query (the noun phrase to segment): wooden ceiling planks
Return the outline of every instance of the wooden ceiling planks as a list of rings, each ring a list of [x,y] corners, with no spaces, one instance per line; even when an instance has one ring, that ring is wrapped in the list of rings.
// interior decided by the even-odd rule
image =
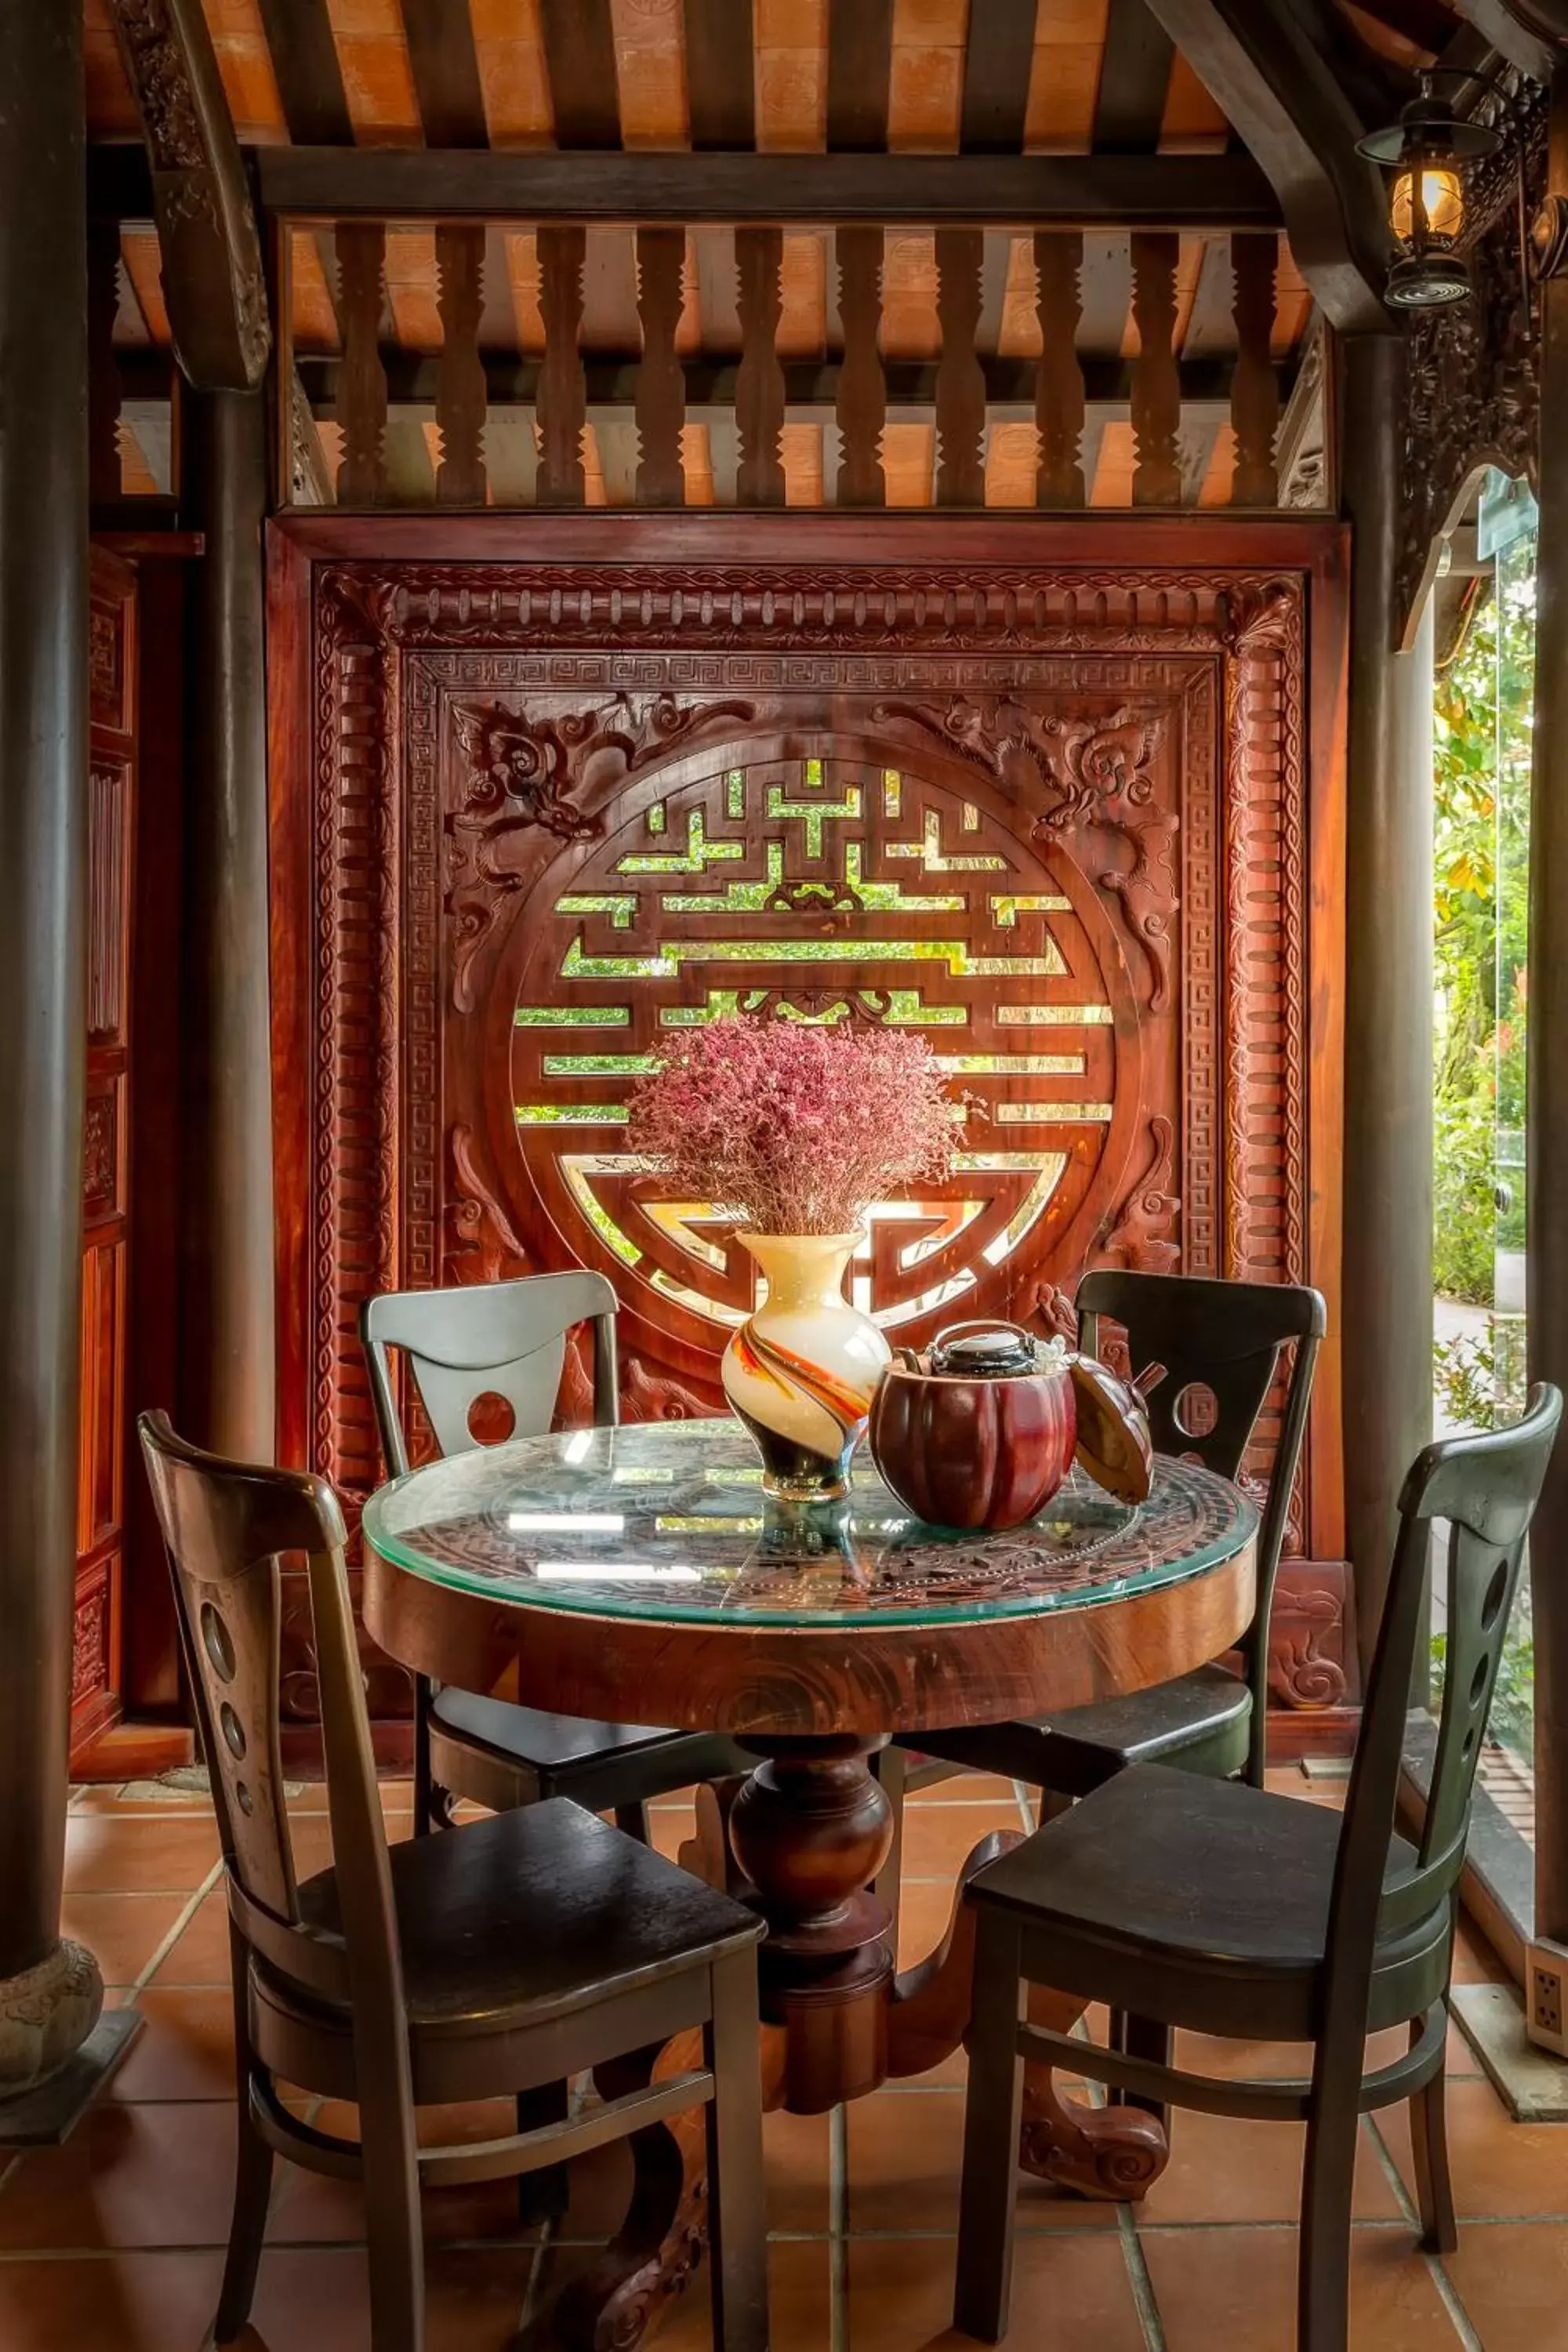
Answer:
[[[540,17],[548,69],[556,142],[560,147],[590,150],[617,150],[622,144],[617,67],[610,0],[539,0]]]
[[[140,118],[109,9],[109,0],[84,0],[83,60],[86,111],[90,136],[105,139],[135,139],[141,136]]]
[[[1038,0],[1023,142],[1026,152],[1088,152],[1091,147],[1106,37],[1109,0]]]
[[[616,48],[623,146],[628,150],[681,150],[691,144],[687,79],[687,48],[679,0],[612,0],[612,29]]]
[[[881,152],[887,148],[894,0],[837,0],[829,15],[826,100],[826,142],[836,152]]]
[[[1158,143],[1160,152],[1224,152],[1230,142],[1230,131],[1226,117],[1179,49],[1173,57]]]

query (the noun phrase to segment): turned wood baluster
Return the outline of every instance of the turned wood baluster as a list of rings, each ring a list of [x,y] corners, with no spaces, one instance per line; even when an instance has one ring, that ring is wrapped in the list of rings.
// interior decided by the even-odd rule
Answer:
[[[343,350],[339,375],[336,415],[342,433],[342,455],[337,481],[337,501],[346,505],[374,505],[386,494],[386,471],[384,443],[387,407],[387,383],[378,345],[384,294],[385,230],[379,221],[338,222],[335,241]]]
[[[539,503],[582,507],[585,499],[583,436],[586,419],[585,380],[578,341],[582,316],[585,231],[581,225],[541,226],[537,236],[541,310],[545,336],[545,353],[538,382],[537,406],[540,445],[536,495]]]
[[[1279,383],[1270,349],[1276,308],[1277,236],[1270,233],[1236,233],[1232,235],[1233,313],[1239,341],[1231,393],[1231,416],[1236,436],[1236,462],[1230,502],[1240,507],[1268,507],[1279,503],[1275,447],[1279,415]]]
[[[984,499],[985,382],[976,348],[982,308],[982,278],[984,242],[981,230],[938,230],[935,238],[942,347],[936,379],[935,398],[939,457],[935,501],[940,506],[983,506]]]
[[[637,230],[638,312],[644,350],[636,375],[635,412],[641,449],[634,489],[637,506],[672,509],[685,504],[685,478],[681,457],[681,436],[685,407],[685,378],[675,343],[682,306],[686,236],[682,227],[642,227]]]
[[[1036,234],[1034,247],[1037,273],[1037,310],[1042,341],[1036,387],[1036,419],[1039,438],[1036,496],[1040,507],[1082,508],[1087,497],[1080,451],[1085,415],[1085,383],[1076,347],[1076,333],[1081,312],[1080,278],[1083,255],[1082,232],[1045,232]]]
[[[1133,315],[1140,348],[1132,367],[1131,412],[1137,455],[1131,491],[1134,505],[1175,505],[1181,502],[1181,473],[1178,447],[1181,406],[1179,373],[1173,344],[1179,237],[1173,233],[1135,233],[1131,239],[1133,287]]]
[[[886,419],[886,381],[878,339],[880,320],[884,235],[880,227],[839,227],[835,237],[844,351],[837,385],[837,415],[841,451],[837,485],[837,503],[841,507],[880,507],[886,504],[886,483],[879,446]]]
[[[437,415],[442,454],[435,485],[438,502],[483,505],[486,501],[487,478],[482,449],[487,402],[486,377],[478,344],[483,301],[485,227],[448,223],[436,228],[438,310],[444,336],[437,387]]]
[[[781,443],[785,404],[784,379],[774,344],[782,310],[783,230],[776,226],[737,227],[735,238],[742,357],[736,381],[735,409],[740,445],[736,500],[742,506],[778,507],[786,501]]]

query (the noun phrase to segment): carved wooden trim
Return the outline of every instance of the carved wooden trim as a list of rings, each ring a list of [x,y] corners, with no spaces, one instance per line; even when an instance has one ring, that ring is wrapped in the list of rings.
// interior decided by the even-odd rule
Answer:
[[[165,297],[174,348],[184,373],[197,388],[252,390],[260,383],[270,352],[271,337],[259,241],[235,132],[200,0],[110,0],[115,29],[139,111],[151,164]]]
[[[853,703],[871,739],[972,764],[978,804],[1015,808],[1017,831],[1074,861],[1122,945],[1138,1011],[1131,1036],[1159,1080],[1119,1146],[1121,1171],[1079,1262],[1245,1269],[1261,1280],[1305,1273],[1305,572],[1047,569],[1024,564],[369,562],[342,559],[316,572],[312,1125],[309,1194],[310,1460],[354,1499],[376,1479],[376,1440],[354,1328],[361,1297],[383,1284],[493,1279],[547,1265],[502,1167],[513,1116],[462,1077],[464,1024],[498,1024],[517,990],[500,966],[523,895],[552,858],[595,852],[609,805],[629,779],[698,745]],[[623,1408],[628,1412],[710,1410],[708,1381],[632,1316],[623,1349]],[[1244,905],[1228,876],[1242,842],[1257,861]],[[1065,1305],[1047,1286],[1018,1307],[1050,1322]]]

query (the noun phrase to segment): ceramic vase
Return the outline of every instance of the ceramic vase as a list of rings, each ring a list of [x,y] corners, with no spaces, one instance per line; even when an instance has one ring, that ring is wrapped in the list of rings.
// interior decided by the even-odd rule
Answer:
[[[733,1335],[724,1354],[721,1375],[726,1396],[763,1456],[763,1490],[786,1500],[830,1500],[846,1493],[851,1455],[867,1425],[870,1403],[891,1350],[877,1326],[843,1297],[843,1277],[860,1234],[784,1235],[742,1233],[738,1236],[755,1260],[769,1285],[766,1300]]]

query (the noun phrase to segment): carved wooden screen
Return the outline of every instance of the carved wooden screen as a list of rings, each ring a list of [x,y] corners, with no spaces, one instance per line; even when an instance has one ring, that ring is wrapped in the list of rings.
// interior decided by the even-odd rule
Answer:
[[[1313,1226],[1310,975],[1338,996],[1308,910],[1335,831],[1312,807],[1309,640],[1333,644],[1332,532],[1229,530],[1223,562],[1071,568],[1069,534],[1034,526],[1009,561],[942,562],[942,528],[879,526],[901,561],[858,561],[867,533],[832,540],[844,561],[791,561],[801,538],[704,534],[714,558],[658,566],[591,523],[557,529],[561,560],[526,562],[356,560],[342,551],[376,526],[292,524],[277,536],[279,614],[310,614],[312,738],[285,730],[277,816],[286,1328],[282,1423],[293,1452],[360,1496],[379,1474],[355,1313],[373,1287],[486,1279],[584,1262],[608,1273],[622,1300],[622,1406],[628,1418],[721,1410],[717,1356],[752,1297],[750,1264],[723,1226],[629,1164],[622,1134],[627,1087],[662,1040],[731,1007],[792,1019],[881,1021],[921,1029],[977,1108],[952,1181],[876,1209],[853,1277],[862,1302],[902,1339],[977,1312],[1068,1325],[1072,1286],[1089,1263],[1333,1282],[1329,1222]],[[1335,1560],[1342,1549],[1331,1364],[1294,1531],[1296,1550]],[[1316,790],[1332,798],[1336,763],[1325,740]]]

